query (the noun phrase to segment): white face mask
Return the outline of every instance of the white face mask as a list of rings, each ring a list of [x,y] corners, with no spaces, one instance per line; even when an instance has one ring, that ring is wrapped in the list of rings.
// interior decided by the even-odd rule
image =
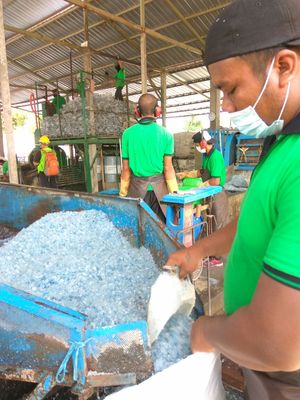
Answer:
[[[249,106],[242,110],[228,114],[232,123],[242,134],[250,136],[254,136],[257,138],[264,138],[271,135],[279,133],[283,128],[284,124],[284,120],[280,119],[284,110],[289,96],[290,88],[290,81],[288,84],[287,90],[284,102],[281,110],[277,120],[274,121],[271,125],[267,125],[260,117],[255,110],[255,108],[259,102],[266,88],[270,78],[275,61],[275,57],[274,57],[270,66],[266,80],[261,92],[253,107]]]
[[[201,146],[196,146],[196,150],[201,153],[206,153],[206,149],[204,148],[199,147]]]

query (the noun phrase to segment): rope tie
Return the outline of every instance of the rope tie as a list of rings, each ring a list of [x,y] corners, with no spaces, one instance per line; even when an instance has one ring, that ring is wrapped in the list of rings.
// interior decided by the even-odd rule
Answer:
[[[74,381],[78,381],[79,377],[78,368],[78,364],[79,350],[85,347],[89,341],[90,341],[94,338],[90,338],[85,341],[81,342],[70,342],[71,345],[56,374],[56,381],[57,383],[61,383],[64,381],[67,369],[67,365],[71,357],[74,356],[73,375],[73,379]]]

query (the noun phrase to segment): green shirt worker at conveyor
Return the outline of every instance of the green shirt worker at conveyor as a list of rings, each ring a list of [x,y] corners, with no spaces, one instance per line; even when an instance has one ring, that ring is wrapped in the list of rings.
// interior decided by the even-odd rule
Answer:
[[[42,187],[55,188],[57,188],[57,182],[58,176],[46,176],[45,171],[46,153],[50,153],[54,152],[54,154],[55,154],[54,150],[49,147],[50,143],[48,136],[44,135],[40,137],[39,142],[41,150],[37,151],[34,156],[33,163],[37,168],[39,185]]]
[[[275,400],[300,399],[300,171],[300,0],[236,0],[226,7],[212,25],[207,36],[204,61],[212,80],[212,84],[223,92],[222,110],[229,113],[232,124],[243,134],[269,139],[272,135],[273,141],[255,169],[241,207],[239,218],[207,238],[197,241],[193,247],[176,252],[170,256],[167,265],[179,265],[182,278],[195,269],[201,259],[212,254],[221,256],[229,253],[224,278],[224,316],[201,317],[193,324],[191,332],[191,347],[194,352],[219,352],[243,367],[249,400]]]
[[[160,108],[158,105],[156,97],[150,94],[143,94],[139,99],[136,114],[139,119],[137,124],[125,130],[122,139],[122,167],[120,189],[120,196],[126,196],[145,199],[144,200],[159,217],[163,221],[165,221],[165,207],[159,203],[166,193],[178,191],[178,187],[172,161],[172,156],[174,152],[174,140],[173,135],[164,128],[156,123],[156,119],[160,113]]]
[[[115,79],[115,85],[116,89],[115,94],[115,99],[118,100],[123,101],[123,97],[122,90],[125,84],[125,71],[124,64],[122,61],[118,60],[115,66],[116,71],[117,71],[114,77]]]
[[[206,182],[212,186],[224,186],[226,179],[226,169],[224,159],[221,153],[214,145],[215,139],[211,136],[207,130],[203,130],[193,135],[193,140],[197,151],[202,152],[202,167],[199,174],[204,182]],[[213,221],[213,232],[226,226],[229,221],[229,207],[227,195],[224,189],[221,192],[213,196],[211,214],[214,216]],[[210,262],[210,266],[221,266],[224,264],[219,257],[211,257]]]
[[[53,96],[54,96],[51,103],[53,107],[53,114],[58,114],[60,110],[66,102],[65,98],[59,94],[59,90],[58,89],[54,89],[52,92]]]

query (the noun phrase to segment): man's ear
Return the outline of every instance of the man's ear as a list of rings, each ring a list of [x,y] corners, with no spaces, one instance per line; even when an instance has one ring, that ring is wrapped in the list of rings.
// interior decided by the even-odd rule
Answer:
[[[288,83],[294,78],[299,68],[299,59],[298,54],[294,51],[290,49],[283,49],[278,52],[276,56],[275,65],[278,70],[279,74],[279,87],[282,88],[286,87]]]

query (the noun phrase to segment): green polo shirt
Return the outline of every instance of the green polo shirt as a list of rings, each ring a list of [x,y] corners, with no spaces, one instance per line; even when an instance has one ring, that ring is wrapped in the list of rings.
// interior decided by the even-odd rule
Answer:
[[[3,166],[3,174],[8,174],[8,167],[9,169],[8,165],[8,161],[6,161],[4,162],[2,168]]]
[[[125,84],[125,71],[124,69],[120,69],[115,75],[114,77],[115,79],[115,87],[123,87]]]
[[[57,114],[59,111],[63,106],[66,102],[65,98],[59,95],[57,96],[55,96],[52,101],[52,105],[54,106],[54,114]]]
[[[135,176],[144,177],[160,174],[163,172],[164,164],[164,156],[172,156],[174,152],[174,139],[172,134],[168,132],[165,128],[159,125],[155,122],[151,122],[148,124],[138,123],[124,131],[122,139],[122,157],[129,160],[129,166],[132,172]]]
[[[220,151],[215,148],[213,148],[211,152],[208,154],[203,156],[202,165],[202,169],[207,169],[212,179],[213,178],[220,178],[220,186],[224,186],[224,185],[226,181],[226,169],[224,159]]]
[[[293,288],[300,289],[300,208],[299,204],[300,194],[300,134],[293,134],[280,137],[254,171],[250,185],[243,200],[235,238],[229,255],[224,278],[224,293],[225,313],[231,314],[241,307],[249,304],[255,291],[259,279],[262,272],[274,279]]]

